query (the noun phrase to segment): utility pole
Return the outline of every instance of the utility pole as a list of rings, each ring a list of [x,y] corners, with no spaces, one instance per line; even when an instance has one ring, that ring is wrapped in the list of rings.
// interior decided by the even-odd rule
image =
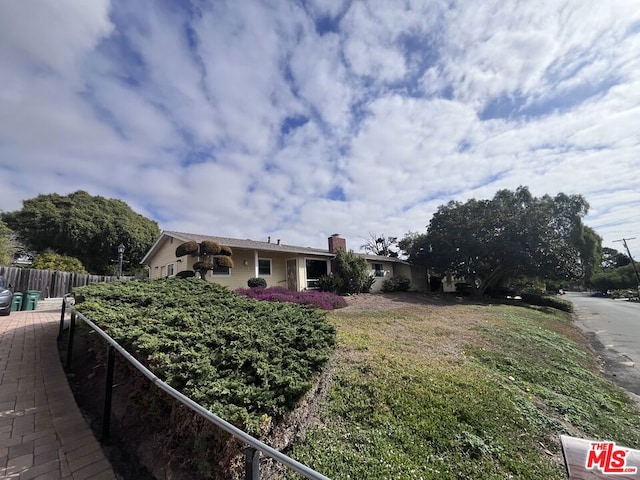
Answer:
[[[616,242],[623,242],[634,269],[638,284],[638,293],[640,297],[640,275],[638,272],[637,266],[636,265],[631,254],[626,241],[629,240],[635,239],[637,237],[633,237],[625,239],[625,238],[619,240],[613,241]]]

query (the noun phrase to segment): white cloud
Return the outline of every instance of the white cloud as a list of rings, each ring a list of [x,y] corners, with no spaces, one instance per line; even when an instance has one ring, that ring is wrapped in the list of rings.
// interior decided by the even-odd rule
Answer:
[[[0,209],[18,209],[21,200],[49,192],[68,193],[80,188],[109,197],[119,197],[146,215],[158,217],[163,228],[250,238],[281,238],[285,243],[324,247],[328,235],[339,231],[355,249],[369,231],[400,236],[410,230],[424,230],[435,208],[451,199],[491,198],[497,189],[529,185],[534,194],[582,193],[593,207],[587,220],[609,243],[623,236],[639,236],[640,144],[636,126],[640,123],[640,11],[634,1],[606,1],[481,2],[450,5],[437,0],[349,2],[179,2],[0,1],[0,176]],[[640,242],[629,244],[640,255]]]
[[[94,48],[100,40],[112,32],[113,26],[108,18],[109,2],[105,0],[96,0],[88,4],[78,0],[62,0],[54,3],[42,0],[6,0],[0,7],[0,55],[6,60],[8,56],[13,61],[19,63],[21,67],[29,69],[34,76],[52,70],[51,74],[62,77],[72,78],[81,72],[77,71],[82,58]],[[12,69],[6,71],[10,75],[16,71]]]

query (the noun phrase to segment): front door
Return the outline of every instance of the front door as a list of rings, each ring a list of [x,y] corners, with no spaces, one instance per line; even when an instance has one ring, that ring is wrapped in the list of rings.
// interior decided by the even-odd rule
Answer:
[[[293,259],[288,259],[286,262],[286,271],[287,287],[289,290],[298,291],[297,268],[297,262],[295,258]]]

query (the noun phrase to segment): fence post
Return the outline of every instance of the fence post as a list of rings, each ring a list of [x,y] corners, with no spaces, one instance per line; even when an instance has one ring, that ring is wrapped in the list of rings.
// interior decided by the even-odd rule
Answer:
[[[75,310],[71,314],[68,339],[67,349],[66,368],[70,368],[71,364],[72,357],[73,343],[75,330],[76,316]]]
[[[62,336],[64,327],[64,319],[66,311],[66,302],[64,297],[62,301],[61,314],[59,328],[58,337],[57,335],[57,340],[60,340]]]
[[[260,452],[253,447],[249,446],[245,450],[245,480],[260,480],[260,470],[259,468]]]
[[[104,404],[102,423],[102,430],[101,435],[103,443],[108,440],[110,433],[110,423],[112,399],[115,353],[115,349],[112,345],[108,345],[108,356],[106,378]]]

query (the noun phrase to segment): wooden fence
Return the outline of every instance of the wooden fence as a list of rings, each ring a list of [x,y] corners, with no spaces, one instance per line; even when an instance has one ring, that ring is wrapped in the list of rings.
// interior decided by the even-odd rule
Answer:
[[[33,269],[16,267],[6,267],[0,266],[0,276],[4,277],[7,283],[11,284],[13,292],[25,292],[29,290],[37,290],[41,292],[40,299],[49,298],[59,298],[72,291],[73,287],[82,286],[92,283],[101,282],[111,282],[117,280],[117,276],[106,276],[74,273],[58,271]]]

